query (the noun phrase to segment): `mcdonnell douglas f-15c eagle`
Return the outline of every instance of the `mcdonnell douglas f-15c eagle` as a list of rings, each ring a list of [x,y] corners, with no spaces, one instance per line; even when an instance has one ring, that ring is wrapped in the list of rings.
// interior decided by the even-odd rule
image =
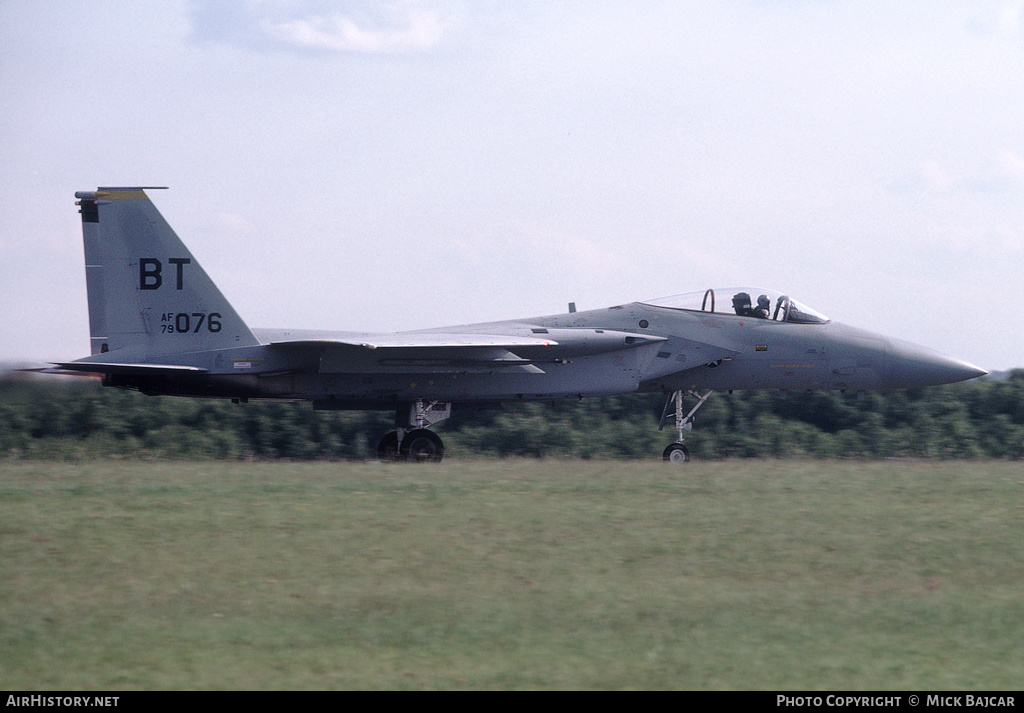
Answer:
[[[393,409],[396,428],[382,437],[377,454],[384,460],[438,461],[444,450],[441,439],[428,427],[449,417],[453,404],[469,407],[638,392],[659,392],[667,396],[661,426],[674,417],[679,440],[665,448],[664,459],[683,463],[689,457],[682,434],[690,430],[695,412],[716,389],[813,389],[856,390],[915,387],[955,382],[986,374],[984,370],[917,345],[839,324],[782,293],[756,288],[714,289],[593,310],[551,316],[396,333],[367,333],[249,329],[154,206],[142,187],[77,192],[83,224],[92,355],[46,371],[102,375],[103,384],[158,394],[203,397],[310,400],[317,409]],[[685,412],[683,394],[695,396],[697,405]]]

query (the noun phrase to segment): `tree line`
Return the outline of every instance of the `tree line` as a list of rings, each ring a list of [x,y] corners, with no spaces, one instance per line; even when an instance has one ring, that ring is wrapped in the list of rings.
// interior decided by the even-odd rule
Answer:
[[[148,397],[132,391],[104,388],[93,380],[68,382],[0,379],[0,458],[69,459],[109,457],[179,459],[374,459],[378,438],[394,426],[391,412],[315,412],[308,403],[264,401],[237,405],[225,400]],[[895,457],[1020,459],[1024,454],[1024,371],[1014,369],[1005,380],[977,380],[948,386],[866,393],[792,392],[783,400],[778,392],[754,391],[714,394],[696,414],[694,428],[685,440],[693,455],[702,459],[734,457],[890,458]],[[512,404],[500,410],[453,409],[452,418],[436,427],[445,439],[448,456],[614,458],[654,458],[676,437],[671,417],[662,432],[657,431],[665,397],[655,394],[632,394],[594,399]]]

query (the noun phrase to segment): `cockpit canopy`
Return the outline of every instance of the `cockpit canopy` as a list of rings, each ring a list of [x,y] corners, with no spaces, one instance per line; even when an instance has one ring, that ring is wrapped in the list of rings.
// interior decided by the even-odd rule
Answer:
[[[792,323],[813,324],[829,322],[828,317],[779,292],[760,288],[741,287],[737,288],[718,288],[650,300],[643,303],[652,306],[738,316]]]

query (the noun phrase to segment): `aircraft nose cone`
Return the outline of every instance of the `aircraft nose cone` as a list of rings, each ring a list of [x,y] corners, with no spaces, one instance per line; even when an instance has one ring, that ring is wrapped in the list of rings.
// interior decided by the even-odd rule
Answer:
[[[892,361],[890,376],[897,388],[907,388],[954,383],[985,375],[987,371],[967,362],[943,355],[930,349],[900,340],[892,339],[889,345],[889,350]]]

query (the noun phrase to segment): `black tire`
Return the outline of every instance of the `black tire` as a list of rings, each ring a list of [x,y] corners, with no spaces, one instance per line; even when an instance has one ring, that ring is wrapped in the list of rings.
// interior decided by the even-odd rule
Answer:
[[[399,450],[399,458],[415,463],[428,462],[441,462],[444,452],[444,445],[440,438],[432,431],[425,429],[415,429],[408,432],[402,440]]]
[[[684,445],[680,443],[675,443],[667,446],[663,453],[663,460],[676,463],[684,463],[690,460],[690,456],[688,448]]]
[[[377,455],[378,459],[384,462],[397,462],[400,457],[400,452],[397,431],[390,431],[383,436],[379,442],[377,448]]]

